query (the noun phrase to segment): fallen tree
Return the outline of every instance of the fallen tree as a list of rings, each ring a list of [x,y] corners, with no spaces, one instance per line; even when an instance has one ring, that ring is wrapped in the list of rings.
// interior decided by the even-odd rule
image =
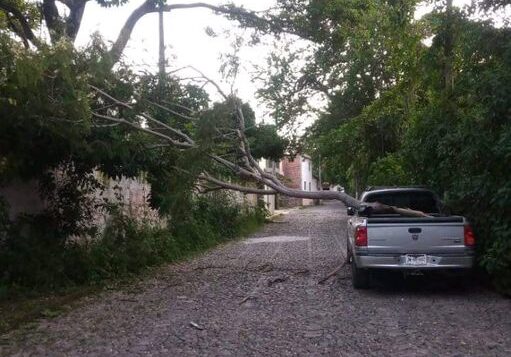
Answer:
[[[297,198],[332,200],[337,200],[365,215],[378,214],[397,214],[413,217],[428,217],[424,212],[377,203],[364,203],[343,192],[333,191],[321,191],[313,192],[290,188],[286,186],[274,175],[261,168],[251,152],[249,141],[246,135],[245,118],[238,100],[232,100],[233,97],[226,94],[219,85],[199,71],[195,70],[204,84],[211,84],[225,100],[233,103],[232,112],[236,121],[236,126],[224,128],[214,128],[219,137],[231,137],[237,148],[237,160],[233,160],[210,151],[205,155],[216,165],[226,169],[239,178],[257,183],[261,188],[249,187],[231,182],[203,171],[196,177],[200,186],[199,190],[204,192],[214,190],[223,189],[262,195],[280,194]],[[106,121],[112,124],[129,126],[134,130],[143,132],[154,138],[154,147],[163,147],[170,146],[183,151],[199,149],[199,145],[190,134],[161,120],[157,119],[146,110],[135,109],[135,104],[145,100],[141,98],[124,101],[116,98],[96,86],[90,86],[99,101],[104,103],[109,102],[107,109],[93,111],[93,117],[99,121]],[[147,106],[154,106],[174,117],[180,117],[188,122],[199,120],[194,118],[191,110],[185,115],[167,106],[157,103],[147,101]],[[125,110],[136,113],[128,117],[122,115]]]

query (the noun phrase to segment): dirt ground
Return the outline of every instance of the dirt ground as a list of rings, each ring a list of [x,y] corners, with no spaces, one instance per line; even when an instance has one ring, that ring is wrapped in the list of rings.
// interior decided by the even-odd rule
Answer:
[[[144,355],[167,356],[320,356],[511,356],[511,300],[502,297],[472,279],[444,276],[403,278],[399,275],[376,275],[371,290],[357,291],[352,288],[348,266],[323,285],[317,282],[345,259],[346,217],[344,207],[338,203],[327,203],[322,206],[293,210],[248,239],[230,243],[185,263],[170,265],[151,278],[121,291],[109,291],[85,299],[73,310],[55,318],[42,320],[34,326],[9,333],[0,338],[0,355],[31,356],[127,356]]]

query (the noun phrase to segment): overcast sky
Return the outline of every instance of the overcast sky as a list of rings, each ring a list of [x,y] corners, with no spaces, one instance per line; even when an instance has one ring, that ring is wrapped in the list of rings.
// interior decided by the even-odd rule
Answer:
[[[221,54],[229,52],[232,40],[221,34],[225,31],[236,31],[236,23],[228,20],[205,9],[186,9],[164,14],[166,55],[169,65],[168,70],[174,69],[188,65],[194,66],[216,81],[221,81],[219,69],[222,62],[220,58]],[[125,5],[120,7],[102,8],[94,2],[88,2],[85,11],[81,28],[76,44],[80,46],[86,45],[90,40],[91,34],[97,31],[108,41],[113,41],[117,36],[122,26],[129,15],[144,0],[131,0]],[[124,54],[127,61],[137,67],[155,71],[157,67],[158,57],[158,14],[148,14],[137,23]],[[240,54],[243,64],[235,86],[239,96],[244,100],[249,102],[256,111],[260,120],[264,114],[264,109],[254,96],[258,83],[253,83],[250,78],[250,72],[253,64],[263,65],[266,57],[271,48],[268,44],[250,48],[244,48]],[[243,6],[248,9],[258,11],[267,9],[275,4],[275,0],[235,0],[234,4]],[[211,27],[219,36],[213,38],[207,35],[205,31],[206,26]],[[208,3],[218,5],[227,2],[220,0],[203,0]],[[466,4],[471,0],[455,0],[454,4],[458,6]],[[429,8],[423,7],[417,12],[416,17],[422,15]],[[180,0],[179,3],[189,3],[195,1],[185,0]],[[219,99],[211,89],[212,99]],[[230,91],[229,85],[225,84],[225,90]]]
[[[192,65],[214,80],[219,82],[223,79],[219,73],[219,69],[222,62],[220,58],[221,54],[231,51],[231,43],[233,39],[226,38],[223,32],[236,30],[236,24],[206,9],[186,9],[164,14],[166,55],[170,70],[188,65]],[[86,7],[81,29],[76,42],[78,46],[86,45],[90,40],[90,35],[97,31],[108,41],[114,41],[126,19],[133,10],[142,3],[142,0],[131,0],[127,5],[117,8],[103,9],[94,2],[89,2]],[[137,23],[124,54],[127,61],[138,68],[144,68],[153,71],[157,70],[158,54],[158,14],[148,14]],[[240,54],[243,64],[235,86],[239,96],[244,100],[249,102],[256,110],[259,117],[265,112],[253,97],[257,86],[251,82],[249,73],[253,64],[263,64],[270,47],[262,45],[255,48],[244,48]],[[268,9],[274,4],[274,0],[239,0],[234,3],[256,11]],[[207,35],[205,29],[208,25],[219,35],[213,38]],[[203,1],[215,5],[226,3],[226,1],[210,1]],[[213,89],[208,88],[212,98],[219,100]],[[225,91],[230,92],[230,85],[224,82]],[[180,0],[179,3],[189,3],[194,1]]]

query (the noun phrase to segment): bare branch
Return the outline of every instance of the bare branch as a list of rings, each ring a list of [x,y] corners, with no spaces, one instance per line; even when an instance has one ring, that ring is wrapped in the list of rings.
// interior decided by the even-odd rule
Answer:
[[[190,111],[188,112],[193,113],[196,111],[188,107],[178,103],[175,103],[164,100],[162,100],[162,102],[168,105],[172,105],[185,110]]]
[[[209,9],[215,12],[231,15],[237,17],[237,19],[244,17],[253,21],[266,21],[254,13],[246,10],[240,7],[236,7],[232,5],[224,5],[216,6],[209,4],[200,2],[185,4],[171,4],[163,5],[159,8],[156,1],[152,0],[146,0],[136,9],[132,12],[126,21],[111,49],[109,52],[109,63],[111,67],[118,62],[135,26],[140,19],[147,14],[159,11],[160,10],[167,12],[180,9],[204,8]]]
[[[145,100],[146,102],[163,110],[169,113],[180,117],[184,119],[194,121],[198,119],[193,117],[192,117],[182,114],[171,109],[160,104],[147,100]]]
[[[147,120],[162,126],[176,135],[182,138],[187,143],[189,147],[195,146],[195,142],[187,135],[179,130],[172,127],[168,125],[161,121],[160,121],[145,113],[140,113],[141,116]],[[131,110],[135,110],[132,106],[113,97],[108,94],[100,89],[92,85],[88,85],[97,92],[103,95],[117,104]],[[178,143],[186,144],[182,142]]]
[[[62,2],[68,7],[70,11],[69,15],[66,19],[66,35],[74,41],[75,40],[81,25],[82,19],[86,4],[90,0],[63,0],[65,1],[59,0]]]
[[[219,186],[211,187],[213,186],[208,186],[196,185],[195,188],[197,191],[198,192],[202,194],[205,194],[216,191],[223,190],[224,188]]]
[[[267,173],[261,168],[257,162],[253,157],[251,153],[249,142],[245,134],[246,129],[245,125],[245,121],[243,112],[241,108],[237,102],[235,102],[235,109],[238,120],[239,129],[238,134],[241,141],[241,147],[242,151],[247,158],[249,163],[257,170],[262,177],[271,181],[275,184],[279,186],[284,186],[273,174]]]
[[[89,84],[89,87],[103,96],[110,100],[116,104],[126,107],[129,109],[132,109],[132,107],[127,103],[121,101],[114,97],[110,95],[106,92],[95,86]]]
[[[93,127],[98,128],[104,128],[115,127],[121,125],[121,123],[114,123],[110,124],[93,124]]]
[[[43,0],[41,5],[42,13],[50,35],[51,41],[54,43],[60,39],[64,33],[64,24],[61,19],[59,15],[58,9],[56,5],[55,0]]]
[[[6,17],[8,25],[14,33],[18,35],[21,38],[26,49],[30,49],[30,45],[28,40],[23,31],[15,21],[13,21],[13,17],[8,13],[7,12]]]
[[[296,198],[315,199],[338,200],[366,214],[376,214],[397,213],[405,216],[422,217],[428,217],[424,212],[390,206],[379,203],[363,203],[343,192],[333,191],[304,191],[287,187],[276,177],[266,172],[260,168],[257,162],[251,155],[249,144],[244,132],[244,118],[239,104],[235,104],[238,121],[238,128],[237,132],[241,151],[244,157],[245,168],[237,164],[213,153],[207,154],[211,159],[233,171],[237,176],[244,177],[266,185],[270,190],[247,187],[223,181],[213,177],[207,173],[200,174],[198,178],[223,188],[247,193],[262,194],[274,194],[278,193]],[[167,135],[122,118],[116,118],[96,113],[92,113],[95,117],[127,125],[137,130],[156,136],[174,146],[185,149],[196,148],[195,142],[185,134],[146,114],[140,114],[145,118],[184,138],[185,142],[176,140]],[[104,95],[124,107],[131,108],[131,106],[106,94]],[[105,92],[91,86],[100,93]]]
[[[173,145],[177,147],[189,149],[195,147],[188,143],[175,140],[169,136],[164,134],[141,126],[136,123],[134,123],[123,118],[116,118],[109,116],[104,115],[97,113],[91,113],[94,117],[107,120],[116,123],[124,124],[133,128],[140,131],[156,136],[169,142]]]
[[[200,78],[201,77],[207,82],[213,85],[217,90],[220,95],[226,100],[228,100],[229,96],[228,97],[225,93],[217,83],[213,80],[204,74],[203,72],[196,68],[192,66],[189,66],[189,68],[195,71],[200,74]]]

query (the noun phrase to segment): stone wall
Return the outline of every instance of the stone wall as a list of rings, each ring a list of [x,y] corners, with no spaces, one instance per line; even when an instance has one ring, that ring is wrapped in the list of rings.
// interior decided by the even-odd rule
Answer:
[[[118,180],[114,180],[107,177],[97,170],[94,175],[103,185],[105,189],[99,189],[94,192],[92,198],[98,203],[120,204],[124,212],[131,217],[151,223],[160,223],[158,211],[151,208],[149,204],[150,190],[150,185],[142,178],[133,179],[123,177]],[[47,203],[40,197],[37,181],[33,180],[27,182],[19,181],[12,182],[0,188],[0,196],[7,202],[9,209],[9,219],[14,220],[22,214],[34,215],[40,213],[47,207]],[[108,220],[108,215],[105,210],[97,207],[94,217],[94,223],[100,226],[104,226]]]
[[[100,181],[105,188],[101,190],[97,190],[94,194],[96,200],[105,200],[112,204],[118,204],[126,215],[133,218],[142,223],[158,224],[162,224],[158,211],[152,208],[149,203],[151,188],[143,177],[135,178],[129,178],[123,177],[114,180],[97,171],[93,175]],[[109,218],[106,212],[99,210],[96,215],[95,219],[95,223],[104,226]]]

